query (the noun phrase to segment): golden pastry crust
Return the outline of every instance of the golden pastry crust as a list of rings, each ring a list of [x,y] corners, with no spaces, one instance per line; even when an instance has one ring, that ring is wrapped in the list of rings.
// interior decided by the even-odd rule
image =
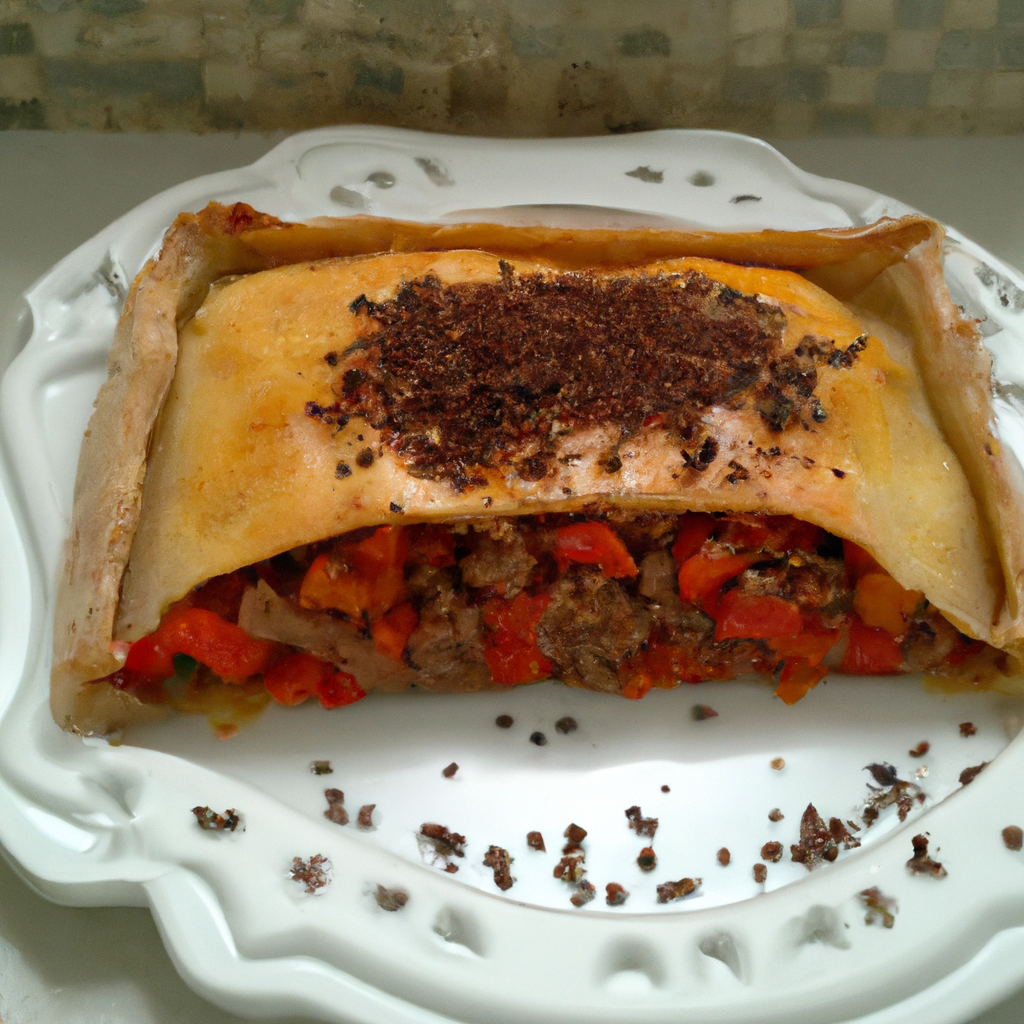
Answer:
[[[940,226],[917,216],[858,229],[736,235],[640,230],[621,232],[413,224],[360,217],[290,226],[243,207],[212,206],[198,215],[181,215],[131,289],[80,458],[72,532],[56,610],[52,705],[58,724],[101,733],[160,712],[109,685],[91,683],[120,668],[126,643],[154,629],[165,606],[205,579],[309,542],[365,526],[582,509],[593,502],[666,511],[761,511],[798,516],[863,545],[907,588],[923,591],[962,631],[1012,652],[1021,646],[1020,592],[1024,563],[1017,465],[992,436],[988,355],[974,326],[960,317],[941,280]],[[753,403],[712,404],[699,416],[701,437],[713,437],[717,454],[706,466],[689,465],[676,436],[657,424],[632,432],[614,474],[601,463],[621,424],[583,423],[555,444],[539,480],[507,463],[476,467],[474,484],[459,489],[445,473],[410,472],[409,454],[360,416],[340,426],[307,411],[332,407],[345,372],[362,366],[360,342],[372,327],[359,303],[391,302],[403,283],[435,280],[446,289],[496,287],[505,279],[548,281],[583,271],[591,282],[682,280],[693,274],[783,312],[780,354],[793,354],[808,336],[828,338],[837,353],[856,346],[850,365],[818,360],[815,395],[828,417],[775,430]],[[373,457],[366,467],[340,477],[338,463],[368,448]]]

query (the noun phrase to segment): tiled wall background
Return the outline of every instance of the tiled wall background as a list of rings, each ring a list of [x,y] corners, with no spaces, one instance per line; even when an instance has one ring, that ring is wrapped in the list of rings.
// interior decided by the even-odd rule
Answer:
[[[334,123],[372,122],[433,130],[506,135],[574,135],[668,127],[713,127],[776,136],[895,134],[1004,134],[1024,131],[1024,0],[470,0],[41,0],[0,0],[0,128],[124,130],[294,130]]]

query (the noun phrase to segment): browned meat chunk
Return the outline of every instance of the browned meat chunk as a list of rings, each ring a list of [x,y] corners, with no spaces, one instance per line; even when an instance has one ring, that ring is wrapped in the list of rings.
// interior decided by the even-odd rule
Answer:
[[[504,598],[510,599],[520,592],[529,580],[531,571],[536,564],[536,559],[529,554],[521,535],[515,528],[504,531],[504,536],[494,537],[491,532],[471,534],[469,538],[473,545],[473,551],[459,562],[463,583],[474,588],[500,587],[504,583]]]
[[[619,583],[604,576],[599,569],[586,566],[571,567],[550,589],[551,601],[537,627],[538,644],[543,652],[559,669],[559,675],[567,682],[609,692],[619,692],[620,686],[615,663],[625,655],[634,651],[647,639],[651,624],[651,614],[642,603],[632,598]]]

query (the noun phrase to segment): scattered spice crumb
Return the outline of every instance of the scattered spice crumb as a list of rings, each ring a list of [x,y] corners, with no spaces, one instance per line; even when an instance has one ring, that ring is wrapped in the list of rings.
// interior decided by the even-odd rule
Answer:
[[[781,858],[783,851],[783,844],[777,841],[768,841],[762,847],[760,853],[761,858],[772,863],[777,863]]]
[[[702,879],[683,878],[674,882],[667,882],[657,886],[657,903],[663,903],[684,898],[692,894],[702,884]]]
[[[542,852],[546,852],[546,848],[543,837],[541,832],[537,831],[532,831],[528,833],[526,838],[527,844],[530,848]]]
[[[982,762],[981,764],[964,769],[960,774],[959,779],[961,786],[965,786],[969,784],[987,767],[989,762]]]
[[[596,894],[596,888],[590,881],[583,879],[579,884],[575,892],[570,898],[570,902],[576,907],[580,907],[594,899]]]
[[[313,760],[310,765],[310,772],[315,775],[319,776],[333,773],[333,769],[329,760]]]
[[[924,835],[920,834],[912,837],[913,855],[906,863],[907,868],[914,874],[928,874],[935,878],[945,877],[947,873],[942,864],[933,860],[928,854],[929,839]]]
[[[963,737],[970,737],[977,734],[977,728],[971,721],[960,723],[959,728],[960,735]]]
[[[441,772],[442,776],[449,779],[454,777],[459,768],[459,764],[452,762]]]
[[[827,826],[813,804],[808,804],[801,818],[799,843],[791,845],[791,860],[805,865],[808,870],[815,868],[823,861],[833,862],[838,856],[840,843],[846,849],[859,846],[861,842],[853,836],[842,820],[837,817],[831,817]]]
[[[784,819],[784,815],[779,808],[773,808],[768,814],[768,819],[773,822],[778,822]]]
[[[375,828],[372,817],[376,804],[366,804],[361,806],[357,818],[357,828],[368,831]]]
[[[670,792],[670,788],[667,784],[663,784],[661,787],[661,791],[662,793],[666,793]]]
[[[514,880],[511,874],[510,867],[513,859],[506,850],[492,844],[488,849],[483,859],[483,864],[493,869],[494,883],[504,892],[513,886]]]
[[[628,898],[630,894],[621,884],[612,882],[606,885],[606,904],[610,906],[620,906],[624,904]]]
[[[539,731],[534,731],[530,737],[530,742],[538,746],[546,745],[547,740],[544,734]]]
[[[512,716],[506,714],[502,714],[495,719],[495,723],[499,728],[506,729],[510,728],[514,723]]]
[[[643,818],[640,806],[634,805],[624,811],[630,825],[638,835],[644,835],[653,838],[657,830],[659,822],[659,818]]]
[[[930,751],[930,744],[926,741],[921,741],[919,744],[908,752],[911,757],[919,758],[924,756]]]
[[[349,816],[343,805],[344,803],[344,793],[339,789],[333,788],[329,788],[323,791],[328,804],[327,809],[323,812],[325,817],[329,820],[340,825],[346,825],[349,821]]]
[[[915,778],[924,778],[928,776],[929,770],[927,765],[922,765],[915,770]]]
[[[767,875],[767,866],[762,863],[756,863],[753,867],[752,873],[754,881],[758,884],[762,884],[766,881]]]
[[[716,855],[719,864],[724,867],[729,865],[731,861],[731,854],[728,848],[723,847],[719,849]]]
[[[771,768],[777,771],[781,771],[785,766],[785,760],[781,757],[775,757],[770,763]]]
[[[196,817],[199,827],[204,830],[215,831],[235,831],[242,820],[234,808],[225,811],[223,815],[217,813],[207,806],[197,806],[192,808],[192,812]]]
[[[456,873],[459,867],[454,863],[454,858],[461,858],[465,856],[466,837],[458,833],[450,831],[445,826],[435,823],[423,823],[417,835],[417,841],[425,861],[429,856],[431,865],[442,868],[446,873]]]
[[[1024,845],[1024,830],[1017,826],[1012,825],[1002,829],[1002,836],[1005,846],[1012,851],[1020,851]]]
[[[581,853],[573,855],[564,855],[553,870],[553,877],[557,878],[570,883],[578,882],[587,871],[583,864],[586,857]]]
[[[302,884],[307,894],[313,894],[330,883],[331,861],[319,853],[310,857],[308,863],[299,857],[293,857],[290,878]]]
[[[645,871],[651,871],[657,866],[657,858],[653,849],[649,847],[645,847],[640,852],[637,858],[637,863],[640,868]]]
[[[883,895],[877,887],[872,887],[862,891],[859,895],[866,907],[865,924],[871,925],[880,920],[886,929],[891,929],[896,921],[894,916],[898,909],[895,898]]]
[[[716,717],[720,714],[710,706],[702,704],[697,704],[692,707],[691,712],[693,720],[697,721],[701,721]]]
[[[570,848],[577,848],[587,836],[587,830],[572,822],[563,833],[563,837],[569,841],[563,853],[570,852]]]
[[[877,820],[882,810],[894,804],[897,806],[899,820],[904,821],[912,809],[914,802],[923,803],[926,795],[916,784],[898,778],[896,768],[886,763],[865,766],[882,788],[878,789],[868,784],[871,794],[866,802],[862,818],[868,828]]]
[[[396,912],[407,904],[409,897],[408,893],[399,888],[389,889],[379,883],[376,888],[375,899],[378,906],[385,911]]]
[[[578,724],[574,718],[570,716],[566,716],[559,719],[555,724],[556,731],[563,734],[568,734],[577,730]]]

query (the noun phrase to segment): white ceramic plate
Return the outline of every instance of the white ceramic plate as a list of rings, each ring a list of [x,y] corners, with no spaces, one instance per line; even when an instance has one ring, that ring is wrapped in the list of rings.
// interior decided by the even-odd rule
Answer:
[[[295,135],[251,167],[198,179],[149,200],[63,260],[29,294],[34,334],[2,381],[0,411],[0,841],[37,889],[65,903],[150,905],[177,967],[195,988],[231,1011],[256,1015],[306,1013],[336,1022],[615,1022],[624,1020],[895,1023],[921,1013],[933,1024],[962,1022],[1024,981],[1024,859],[1001,842],[1003,826],[1024,823],[1020,702],[988,693],[942,699],[916,681],[832,680],[790,709],[759,684],[713,684],[652,694],[636,703],[547,684],[501,694],[376,696],[341,711],[273,708],[229,743],[215,740],[206,723],[183,718],[136,731],[119,747],[62,733],[46,707],[50,602],[70,510],[75,461],[124,290],[175,214],[213,200],[246,202],[289,220],[356,211],[427,220],[481,218],[571,224],[681,223],[723,230],[859,225],[908,208],[867,190],[804,174],[762,142],[717,132],[663,132],[614,138],[523,142],[442,137],[374,128],[343,128]],[[859,819],[872,779],[865,764],[891,762],[927,796],[902,824],[889,807],[855,850],[811,874],[784,856],[761,886],[751,876],[764,842],[794,843],[808,802],[828,818]],[[959,303],[982,313],[998,360],[1000,428],[1009,441],[1020,395],[1021,283],[1013,272],[965,241],[947,246],[947,269]],[[563,829],[572,821],[588,829],[586,866],[599,898],[576,910],[569,887],[552,876]],[[454,876],[424,861],[415,831],[427,821],[443,823],[469,840]],[[643,841],[628,829],[623,811],[634,804],[658,820],[658,869],[645,875],[634,862]],[[374,831],[325,820],[326,786],[344,789],[350,814],[374,802]],[[288,876],[293,857],[329,857],[331,883],[313,896]],[[241,811],[246,829],[230,834],[202,832],[189,810],[196,804]],[[948,877],[910,876],[911,835],[924,830]],[[894,928],[867,924],[860,892],[874,886],[898,902]],[[512,853],[515,885],[503,895],[481,858],[492,843]],[[657,904],[655,884],[685,876],[704,880],[696,894],[679,903]],[[388,914],[372,898],[378,883],[410,894],[403,910]],[[602,897],[611,880],[631,891],[625,906],[609,910]],[[960,770],[995,758],[994,763],[961,793]],[[547,853],[527,848],[527,831],[544,834]],[[696,722],[690,710],[699,701],[719,716]],[[310,774],[313,759],[331,760],[333,775]],[[553,727],[567,714],[580,726],[566,736]],[[929,755],[914,761],[907,751],[926,739]],[[502,712],[516,719],[509,731],[493,725]],[[958,726],[969,719],[978,734],[962,738]],[[721,846],[732,852],[728,868],[715,859]],[[452,760],[460,766],[454,779],[440,776]]]

